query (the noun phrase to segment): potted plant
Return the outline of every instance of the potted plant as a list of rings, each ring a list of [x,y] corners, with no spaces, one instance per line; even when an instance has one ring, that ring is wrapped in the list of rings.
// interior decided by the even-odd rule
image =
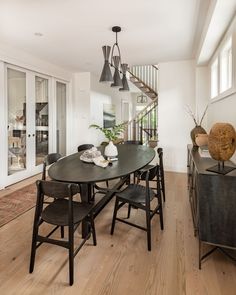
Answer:
[[[109,142],[107,146],[105,148],[104,154],[108,157],[115,157],[118,155],[118,151],[116,146],[115,146],[113,142],[118,139],[118,136],[124,131],[126,123],[122,123],[109,128],[105,128],[98,126],[100,125],[93,124],[88,127],[90,128],[94,128],[100,130],[105,136],[108,140]]]

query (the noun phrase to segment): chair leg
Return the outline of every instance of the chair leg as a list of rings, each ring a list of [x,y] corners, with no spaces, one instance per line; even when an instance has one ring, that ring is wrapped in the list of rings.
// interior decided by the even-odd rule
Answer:
[[[130,217],[131,209],[131,204],[128,205],[128,210],[127,219],[131,218]]]
[[[64,238],[64,226],[62,226],[60,227],[61,233],[61,238]]]
[[[69,225],[69,283],[72,287],[74,280],[74,234],[73,225]]]
[[[94,220],[93,215],[92,213],[90,219],[92,233],[93,239],[93,243],[95,247],[97,245],[96,234]]]
[[[199,238],[199,270],[201,270],[201,241]]]
[[[34,222],[34,226],[33,231],[32,240],[31,253],[30,264],[29,273],[32,273],[34,269],[35,260],[36,252],[37,239],[38,233],[38,220]]]
[[[165,188],[164,175],[162,175],[161,180],[161,188],[163,196],[163,199],[165,203]]]
[[[158,197],[159,209],[160,222],[161,230],[165,229],[164,228],[163,215],[162,201],[162,197],[160,193]]]
[[[148,251],[151,251],[151,221],[150,214],[150,210],[146,210],[146,215],[147,231],[147,239]]]
[[[115,205],[113,215],[111,230],[110,234],[113,235],[115,226],[115,222],[117,214],[119,202],[118,198],[116,197]]]
[[[106,183],[107,189],[109,186],[109,182],[107,180]]]
[[[32,273],[34,269],[35,259],[36,251],[37,241],[39,226],[40,213],[42,209],[43,203],[44,202],[40,202],[38,198],[35,211],[35,214],[33,228],[32,240],[31,253],[30,263],[29,272]]]

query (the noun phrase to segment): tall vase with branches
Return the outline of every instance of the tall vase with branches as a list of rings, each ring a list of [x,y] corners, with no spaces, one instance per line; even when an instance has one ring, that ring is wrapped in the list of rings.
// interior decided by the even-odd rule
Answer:
[[[208,105],[207,105],[201,117],[200,118],[194,114],[190,107],[188,106],[186,106],[186,110],[189,115],[190,115],[193,120],[195,124],[195,127],[191,130],[190,135],[194,146],[198,146],[195,141],[196,135],[201,134],[207,134],[206,130],[201,126],[201,125],[206,114],[207,113]]]

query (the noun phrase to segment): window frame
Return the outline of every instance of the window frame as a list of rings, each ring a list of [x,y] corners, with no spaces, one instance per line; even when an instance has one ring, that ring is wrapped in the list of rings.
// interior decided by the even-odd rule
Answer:
[[[234,18],[233,22],[232,22],[221,41],[215,51],[210,60],[209,67],[209,80],[210,84],[209,91],[209,103],[213,103],[219,100],[224,99],[229,96],[236,92],[236,18]],[[231,70],[232,74],[231,87],[226,89],[227,90],[222,91],[222,82],[221,78],[222,72],[222,55],[226,46],[226,45],[230,38],[231,38],[232,42],[232,66]],[[217,95],[213,97],[212,96],[212,67],[216,61],[218,58],[218,63],[217,84]]]

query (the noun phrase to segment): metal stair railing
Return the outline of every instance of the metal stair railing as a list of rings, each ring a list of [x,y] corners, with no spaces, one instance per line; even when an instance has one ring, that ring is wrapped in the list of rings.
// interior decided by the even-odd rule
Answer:
[[[124,140],[139,140],[144,144],[148,144],[149,140],[157,140],[157,113],[158,97],[151,102],[131,120],[127,122],[126,129],[124,133]]]

